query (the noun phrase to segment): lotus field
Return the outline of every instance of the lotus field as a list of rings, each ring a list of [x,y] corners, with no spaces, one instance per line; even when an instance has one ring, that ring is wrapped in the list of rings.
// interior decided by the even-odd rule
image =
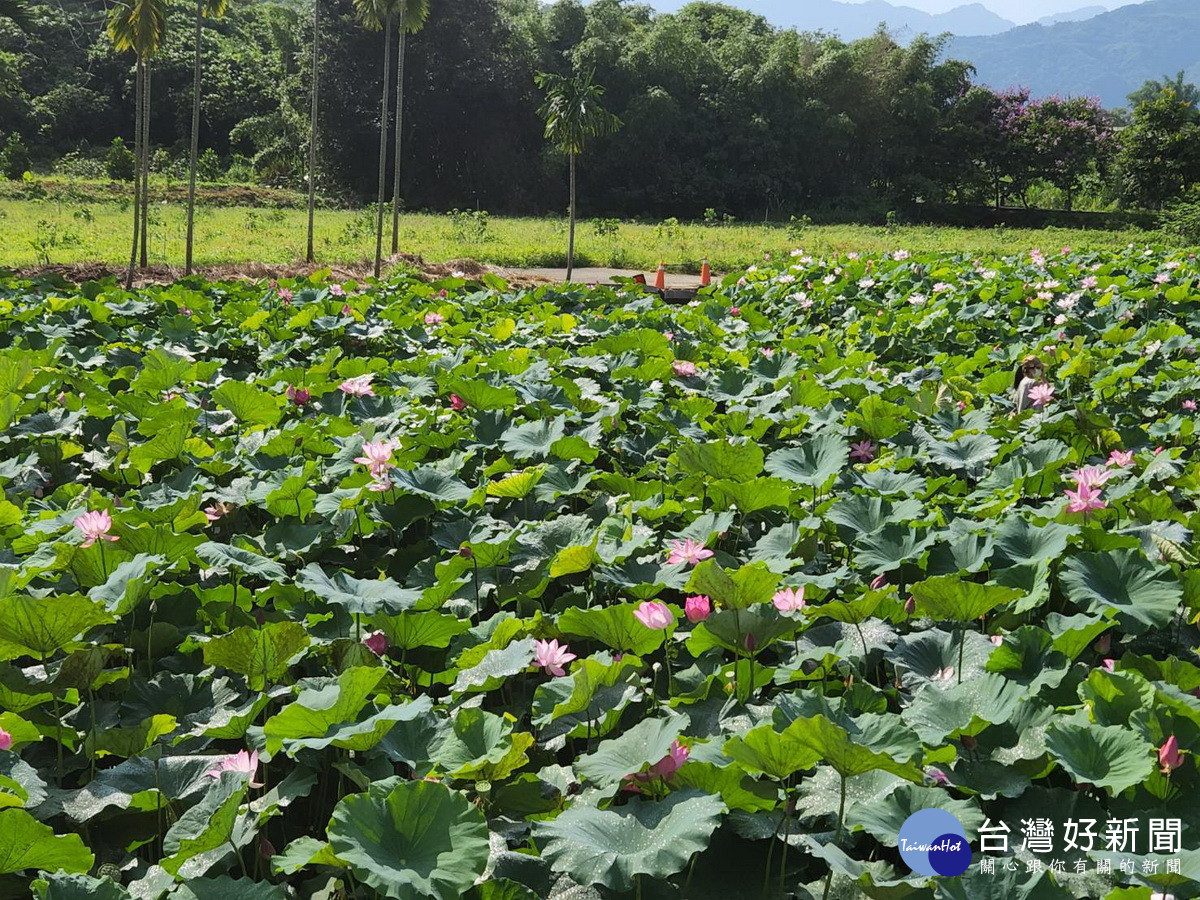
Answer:
[[[497,278],[368,282],[181,283],[126,292],[113,283],[0,280],[0,529],[0,895],[47,898],[647,898],[1184,898],[1200,894],[1196,750],[1200,742],[1197,402],[1200,398],[1200,266],[1186,255],[1130,248],[1120,253],[1035,252],[1007,259],[895,252],[881,257],[779,257],[675,306],[630,289],[510,288]],[[919,875],[902,859],[897,838],[908,815],[930,807],[954,814],[972,845],[971,865],[957,877]]]

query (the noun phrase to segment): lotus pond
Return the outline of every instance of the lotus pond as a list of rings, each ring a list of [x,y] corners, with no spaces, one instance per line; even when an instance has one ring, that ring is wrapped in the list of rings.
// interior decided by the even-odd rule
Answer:
[[[1004,260],[925,254],[775,260],[677,307],[619,288],[513,290],[497,279],[439,281],[206,283],[199,280],[126,292],[113,283],[0,282],[0,896],[50,898],[480,898],[572,897],[1183,898],[1200,893],[1200,782],[1192,753],[1200,744],[1197,530],[1200,266],[1188,255],[1133,248],[1117,253],[1036,252]],[[902,824],[918,809],[942,809],[960,821],[975,856],[960,877],[914,872],[897,847]],[[1033,355],[1045,371],[1014,394],[1014,372]]]

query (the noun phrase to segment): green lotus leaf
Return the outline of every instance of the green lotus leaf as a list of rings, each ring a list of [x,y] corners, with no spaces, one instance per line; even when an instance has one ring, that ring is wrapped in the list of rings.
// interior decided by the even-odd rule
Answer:
[[[376,580],[355,578],[343,572],[337,572],[330,576],[319,564],[311,563],[298,573],[296,579],[297,585],[312,592],[327,602],[345,607],[349,612],[370,615],[386,610],[396,612],[413,606],[419,598],[416,592],[403,588],[391,579]]]
[[[965,581],[954,575],[942,575],[912,585],[911,592],[916,601],[918,613],[943,621],[967,622],[980,618],[1003,604],[1016,600],[1022,594],[1019,590],[1002,586],[981,584],[971,581]]]
[[[86,873],[92,868],[94,857],[77,834],[71,833],[59,835],[51,827],[41,824],[23,809],[6,808],[0,810],[0,875],[46,870],[51,872]]]
[[[247,676],[252,690],[265,690],[268,683],[278,678],[287,671],[291,661],[310,645],[310,637],[304,626],[294,622],[269,622],[259,626],[242,626],[231,633],[213,639],[204,644],[203,651],[205,663]]]
[[[1123,628],[1135,634],[1166,626],[1175,614],[1182,599],[1182,587],[1168,568],[1153,565],[1137,550],[1119,549],[1105,552],[1081,553],[1066,560],[1059,579],[1068,597],[1093,613],[1115,612]]]
[[[113,617],[102,602],[97,602],[78,594],[67,594],[38,599],[26,596],[14,595],[0,599],[0,661],[29,656],[39,659],[49,657],[68,646],[95,627],[113,621]]]
[[[606,810],[576,805],[551,821],[536,823],[534,830],[535,839],[554,871],[566,873],[579,884],[604,886],[616,891],[631,891],[637,876],[664,879],[682,870],[693,855],[705,849],[720,820],[724,805],[720,798],[689,789],[674,792],[658,803],[636,798],[624,806]]]
[[[329,844],[337,858],[348,864],[359,879],[393,900],[458,900],[483,874],[489,855],[488,829],[483,814],[462,794],[434,782],[414,781],[397,783],[386,795],[375,791],[344,797],[335,807],[327,829]]]
[[[574,767],[577,772],[597,786],[606,787],[620,783],[626,776],[639,772],[646,766],[654,764],[667,755],[672,745],[689,723],[687,715],[675,715],[667,718],[645,719],[619,736],[601,741],[595,752],[579,757]]]
[[[217,404],[231,412],[238,421],[244,424],[272,427],[278,424],[282,415],[282,407],[281,398],[266,393],[250,384],[235,380],[230,380],[221,384],[213,393],[213,399]]]
[[[1087,783],[1110,790],[1114,795],[1145,781],[1155,769],[1154,747],[1126,728],[1119,726],[1083,725],[1064,722],[1051,724],[1046,734],[1046,746],[1054,759],[1070,774],[1077,784]]]
[[[639,604],[617,604],[609,607],[584,609],[573,607],[564,611],[558,620],[557,627],[563,633],[596,640],[613,650],[629,652],[639,656],[645,656],[662,646],[668,635],[674,631],[674,626],[667,629],[650,629],[643,624],[632,614]]]
[[[681,469],[690,474],[704,476],[711,479],[722,479],[737,482],[750,481],[763,470],[764,458],[762,449],[755,443],[741,443],[735,444],[724,441],[712,441],[701,444],[684,444],[677,452],[678,463]]]
[[[847,464],[850,444],[839,433],[826,431],[818,434],[796,447],[774,451],[766,460],[765,468],[768,473],[789,482],[820,488],[828,484],[831,478],[843,470]]]
[[[248,789],[248,779],[240,773],[223,773],[212,785],[199,803],[185,811],[166,833],[163,840],[163,850],[170,855],[161,861],[162,868],[174,875],[201,875],[205,872],[183,872],[184,865],[200,856],[225,847],[232,842],[237,819]]]
[[[211,568],[223,570],[235,569],[245,574],[255,576],[268,581],[282,580],[285,576],[285,571],[280,564],[257,553],[243,548],[212,542],[207,542],[195,548],[196,555]]]

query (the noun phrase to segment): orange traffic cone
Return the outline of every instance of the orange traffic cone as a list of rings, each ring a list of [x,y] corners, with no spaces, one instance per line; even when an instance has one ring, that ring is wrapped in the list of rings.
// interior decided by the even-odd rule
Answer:
[[[665,265],[661,262],[660,262],[655,278],[655,287],[660,290],[665,290],[665,278],[666,274]]]
[[[711,280],[711,269],[707,257],[703,260],[700,277],[700,283],[702,287],[710,286]]]

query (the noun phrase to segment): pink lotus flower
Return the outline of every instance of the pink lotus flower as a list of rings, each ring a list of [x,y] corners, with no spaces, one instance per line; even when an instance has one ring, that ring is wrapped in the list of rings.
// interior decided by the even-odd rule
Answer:
[[[734,306],[730,308],[730,312],[731,316],[738,317],[741,313],[740,307]]]
[[[672,779],[676,773],[687,761],[689,757],[689,750],[676,739],[672,744],[667,755],[649,767],[648,771],[635,773],[625,776],[623,787],[626,791],[634,793],[642,793],[642,785],[657,779],[668,781]]]
[[[1163,453],[1165,449],[1163,446],[1158,446],[1153,449],[1153,454],[1157,456]]]
[[[220,760],[215,768],[208,771],[206,775],[213,778],[219,778],[223,772],[230,771],[241,773],[247,776],[251,788],[261,788],[264,784],[254,781],[259,767],[259,759],[257,751],[249,752],[242,750],[237,753],[225,757]]]
[[[1002,645],[1004,640],[1002,635],[998,634],[989,635],[989,639],[992,644],[997,647]]]
[[[1182,409],[1186,411],[1193,412],[1197,410],[1197,401],[1190,399],[1182,401],[1181,405]]]
[[[392,489],[393,485],[386,471],[376,473],[372,473],[372,481],[368,488],[369,491],[383,493]]]
[[[690,753],[688,748],[682,744],[676,739],[672,744],[667,755],[650,767],[646,774],[651,777],[660,777],[667,780],[671,779],[680,768],[688,761]]]
[[[285,305],[291,305],[294,296],[291,290],[283,288],[277,288],[277,294]]]
[[[80,530],[86,539],[81,546],[86,549],[100,540],[112,542],[118,541],[119,537],[109,533],[113,524],[110,513],[106,510],[87,512],[74,519],[73,525]]]
[[[1080,483],[1074,492],[1068,489],[1065,493],[1068,499],[1067,511],[1071,513],[1085,513],[1106,508],[1107,504],[1101,498],[1101,491],[1086,484]]]
[[[886,572],[875,577],[869,584],[870,589],[874,590],[878,590],[885,587],[888,583]]]
[[[396,465],[391,458],[396,446],[395,442],[389,440],[378,442],[364,442],[362,449],[363,456],[355,458],[354,462],[367,466],[372,476],[378,478]]]
[[[1101,668],[1105,671],[1111,673],[1115,671],[1115,660],[1111,658],[1104,658],[1101,663]]]
[[[673,363],[672,367],[675,374],[680,377],[688,377],[696,375],[697,368],[694,362],[682,360],[678,360]]]
[[[451,409],[455,411],[463,411],[467,406],[466,401],[460,396],[454,393],[451,393],[449,399]]]
[[[937,785],[942,786],[948,785],[950,782],[948,776],[941,770],[932,767],[925,770],[925,774],[931,778]]]
[[[905,602],[904,606],[904,610],[907,615],[914,615],[916,611],[916,604],[915,597],[909,596]]]
[[[1183,755],[1179,748],[1177,737],[1173,733],[1164,742],[1159,749],[1158,756],[1162,774],[1169,776],[1174,770],[1182,766],[1184,759]]]
[[[331,295],[340,297],[345,296],[345,291],[341,284],[334,284],[329,287],[329,291]]]
[[[386,635],[381,631],[373,631],[363,636],[361,642],[371,653],[378,657],[384,656],[388,648],[388,641]]]
[[[674,331],[664,331],[664,336],[668,342],[673,342],[675,337]]]
[[[341,313],[345,316],[349,316],[353,314],[353,308],[348,304],[344,304],[341,308]]]
[[[577,659],[576,655],[570,652],[567,644],[560,645],[556,639],[550,641],[538,640],[534,641],[534,665],[544,668],[553,676],[561,677],[566,674],[564,666],[571,661]]]
[[[1099,466],[1086,466],[1071,472],[1071,477],[1080,485],[1085,485],[1098,488],[1108,481],[1115,473],[1111,469]]]
[[[689,538],[681,541],[677,540],[672,541],[667,561],[669,565],[673,565],[686,563],[692,565],[714,556],[714,552],[708,549],[701,543]]]
[[[869,463],[875,458],[875,454],[876,448],[870,440],[864,440],[855,444],[851,444],[850,458],[853,460]]]
[[[670,609],[664,603],[656,601],[644,601],[633,611],[633,615],[646,627],[653,630],[665,629],[674,623],[674,616]]]
[[[1030,405],[1034,408],[1041,408],[1045,406],[1053,400],[1055,393],[1055,389],[1053,385],[1047,384],[1038,384],[1031,388],[1029,392],[1029,397]]]
[[[1134,465],[1134,455],[1133,451],[1112,450],[1107,462],[1108,465],[1123,468]]]
[[[285,392],[286,398],[297,406],[303,406],[310,402],[311,398],[311,393],[309,389],[305,388],[298,388],[293,385],[289,385]]]
[[[373,375],[369,373],[344,380],[339,386],[339,390],[350,396],[365,397],[372,397],[376,396],[372,388],[371,383]]]
[[[209,522],[214,522],[234,511],[235,505],[218,501],[214,501],[207,507],[203,511]]]
[[[432,312],[424,314],[424,323],[427,325],[435,325],[443,323],[445,319],[443,315],[437,312]]]
[[[0,751],[7,751],[13,746],[13,736],[2,728],[0,728]]]
[[[780,611],[785,613],[798,611],[807,605],[804,597],[805,588],[802,584],[798,589],[789,587],[776,591],[772,598],[773,605]]]
[[[712,610],[711,602],[709,597],[705,595],[688,596],[685,601],[685,614],[688,620],[693,623],[697,623],[705,620],[710,617]]]

